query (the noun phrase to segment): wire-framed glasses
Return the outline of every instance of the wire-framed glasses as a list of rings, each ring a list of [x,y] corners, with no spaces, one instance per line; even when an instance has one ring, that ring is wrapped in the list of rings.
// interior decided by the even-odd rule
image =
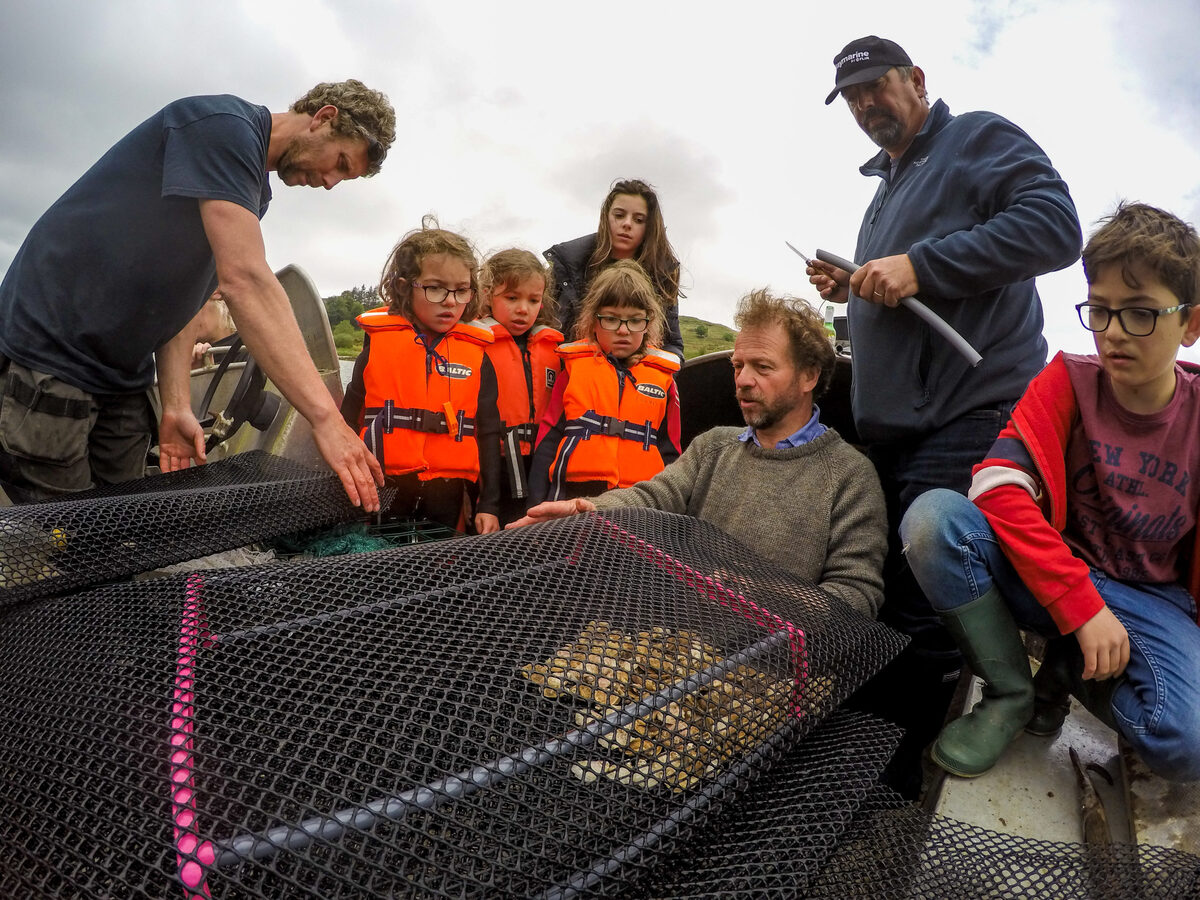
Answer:
[[[433,304],[442,304],[448,296],[453,295],[455,304],[464,305],[471,301],[474,291],[473,287],[466,287],[453,290],[437,285],[427,285],[414,281],[412,286],[421,288],[427,301]]]

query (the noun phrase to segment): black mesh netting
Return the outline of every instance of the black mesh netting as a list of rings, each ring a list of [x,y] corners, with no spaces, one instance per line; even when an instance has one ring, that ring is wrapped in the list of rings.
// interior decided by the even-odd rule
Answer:
[[[757,559],[735,541],[703,522],[646,511],[586,515],[507,533],[352,556],[174,576],[0,608],[0,896],[201,897],[527,896],[1130,897],[1195,897],[1197,860],[1148,847],[1098,852],[1028,841],[931,818],[881,790],[875,780],[899,737],[894,727],[836,707],[900,648],[901,638]]]
[[[927,813],[878,785],[860,807],[856,821],[804,896],[816,900],[851,898],[954,898],[958,900],[1143,900],[1195,900],[1200,897],[1200,858],[1187,853],[1151,845],[1114,844],[1106,847],[1035,840],[999,833]]]
[[[878,777],[900,741],[900,729],[866,714],[841,709],[817,728],[764,777],[726,814],[716,818],[675,854],[664,860],[655,874],[638,891],[649,897],[803,897],[810,881],[837,846],[864,799],[875,791]]]
[[[875,781],[899,741],[899,730],[866,714],[840,710],[812,732],[724,814],[713,819],[634,891],[639,897],[808,898],[815,900],[931,898],[938,900],[1194,900],[1200,896],[1200,857],[1160,847],[1116,844],[1108,847],[1041,841],[996,832],[925,812]]]
[[[508,533],[345,557],[170,577],[11,605],[0,618],[0,896],[80,894],[107,896],[560,896],[620,893],[749,784],[899,649],[897,635],[757,560],[733,540],[705,523],[650,511],[578,517]]]
[[[157,475],[82,493],[61,501],[0,509],[0,606],[15,601],[49,596],[241,546],[270,537],[354,519],[363,513],[349,502],[337,477],[329,471],[317,471],[258,450],[171,474]]]

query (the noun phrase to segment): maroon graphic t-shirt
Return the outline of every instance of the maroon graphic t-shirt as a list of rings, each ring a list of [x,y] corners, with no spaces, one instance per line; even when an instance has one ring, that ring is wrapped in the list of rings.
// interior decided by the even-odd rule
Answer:
[[[1180,555],[1184,540],[1195,524],[1199,492],[1195,477],[1200,473],[1200,428],[1196,428],[1196,412],[1200,407],[1200,378],[1176,365],[1176,392],[1166,408],[1150,415],[1132,413],[1117,402],[1108,377],[1096,356],[1064,355],[1078,403],[1079,415],[1071,434],[1066,457],[1068,518],[1064,539],[1082,560],[1120,580],[1153,583],[1176,582],[1182,578]]]

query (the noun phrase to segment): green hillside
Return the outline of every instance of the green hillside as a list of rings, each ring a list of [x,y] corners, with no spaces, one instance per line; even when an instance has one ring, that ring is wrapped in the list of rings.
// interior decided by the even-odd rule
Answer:
[[[732,327],[687,316],[681,314],[679,318],[686,358],[691,358],[719,350],[732,349],[736,332]]]

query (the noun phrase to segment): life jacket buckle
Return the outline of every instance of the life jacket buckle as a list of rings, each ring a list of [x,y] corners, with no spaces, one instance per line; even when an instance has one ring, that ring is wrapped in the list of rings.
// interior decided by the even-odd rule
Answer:
[[[414,411],[420,414],[417,417],[417,430],[427,433],[449,433],[443,412],[424,409]]]
[[[610,436],[620,438],[624,437],[627,423],[623,420],[612,418],[614,417],[603,417],[600,433],[606,436]]]

